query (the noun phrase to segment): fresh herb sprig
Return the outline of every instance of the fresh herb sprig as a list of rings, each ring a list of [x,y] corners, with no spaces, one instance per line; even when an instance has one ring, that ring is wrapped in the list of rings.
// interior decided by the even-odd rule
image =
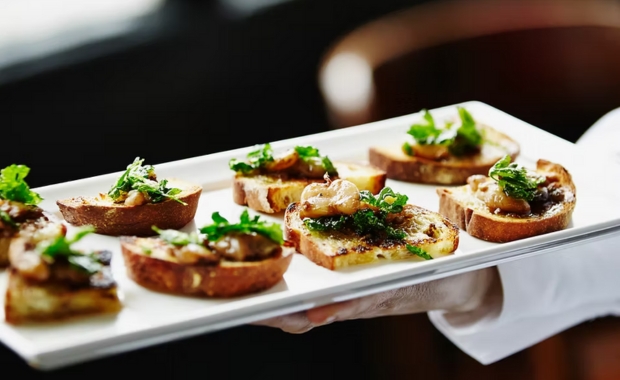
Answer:
[[[73,268],[91,275],[98,272],[103,268],[103,264],[99,260],[93,253],[83,253],[70,247],[85,236],[96,231],[92,226],[85,226],[77,231],[71,239],[64,236],[59,236],[54,239],[43,241],[36,245],[36,249],[44,258],[53,263],[58,258],[64,258]]]
[[[229,168],[236,172],[247,174],[259,169],[263,168],[266,164],[275,160],[272,147],[268,142],[267,144],[260,145],[247,155],[247,160],[241,160],[234,158],[229,161]],[[312,146],[295,146],[294,149],[299,156],[301,160],[308,164],[315,165],[319,163],[330,176],[337,175],[337,171],[329,158],[320,154],[318,149]]]
[[[453,123],[448,123],[442,128],[437,127],[434,118],[427,109],[422,110],[425,123],[419,123],[411,125],[407,133],[413,137],[417,144],[424,145],[445,145],[452,155],[461,156],[477,150],[483,141],[483,137],[476,126],[476,122],[470,113],[464,107],[457,107],[461,124],[455,129]],[[414,155],[415,152],[412,146],[406,142],[403,146],[403,150],[410,155]]]
[[[390,239],[401,240],[405,238],[406,234],[403,230],[395,228],[389,225],[387,218],[388,214],[401,212],[408,199],[407,195],[396,193],[390,188],[386,186],[376,197],[369,191],[360,191],[360,201],[364,202],[376,209],[376,211],[370,208],[363,208],[357,211],[352,215],[343,215],[329,216],[317,218],[305,218],[304,223],[310,230],[319,231],[341,230],[345,228],[351,228],[357,235],[364,235],[376,233],[384,234]]]
[[[30,170],[29,166],[12,164],[0,171],[0,198],[2,199],[15,201],[23,203],[27,205],[38,205],[43,199],[39,194],[31,190],[29,186],[23,179],[29,174]]]
[[[246,174],[263,167],[269,162],[274,161],[272,146],[268,143],[262,145],[258,145],[256,149],[252,151],[247,154],[247,161],[245,161],[234,158],[229,161],[229,168],[236,172],[240,172]]]
[[[427,253],[427,252],[420,248],[419,247],[408,244],[407,243],[406,248],[406,249],[413,254],[414,254],[426,260],[431,260],[434,258]]]
[[[166,179],[159,181],[154,180],[156,177],[153,165],[143,165],[144,159],[137,158],[128,166],[126,170],[119,178],[109,191],[108,194],[114,201],[123,200],[131,190],[136,190],[141,192],[147,194],[152,203],[158,203],[168,198],[176,201],[182,204],[187,204],[175,196],[183,191],[178,188],[167,187],[168,182]]]
[[[527,169],[515,163],[511,163],[511,155],[506,155],[493,165],[488,172],[490,178],[494,179],[507,195],[514,198],[532,201],[535,197],[539,185],[545,181],[545,177],[532,175],[528,173]]]
[[[251,219],[246,208],[240,215],[240,221],[237,223],[231,223],[225,218],[220,215],[219,212],[213,212],[212,217],[213,223],[200,228],[199,231],[204,234],[209,241],[217,241],[225,235],[232,232],[245,233],[256,233],[264,236],[281,245],[284,242],[282,228],[280,224],[260,220],[260,216],[256,215]]]
[[[322,166],[329,175],[332,176],[337,175],[337,171],[334,166],[331,160],[326,156],[322,156],[317,148],[310,146],[297,146],[294,148],[301,160],[309,164],[315,164],[318,159],[321,162]]]

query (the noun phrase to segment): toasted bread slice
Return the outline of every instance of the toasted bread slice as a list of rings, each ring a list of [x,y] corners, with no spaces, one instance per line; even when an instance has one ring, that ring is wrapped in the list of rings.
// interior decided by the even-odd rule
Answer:
[[[485,139],[478,153],[458,157],[450,156],[444,159],[435,160],[418,156],[407,155],[402,149],[402,145],[386,146],[374,146],[369,148],[369,162],[375,166],[386,171],[388,178],[407,182],[450,185],[458,185],[465,184],[468,177],[475,174],[487,174],[490,168],[500,159],[507,154],[516,159],[520,152],[520,144],[507,135],[489,126],[481,125],[481,129],[485,135]]]
[[[112,278],[109,271],[97,282],[98,286],[78,287],[60,283],[50,284],[30,282],[18,273],[15,269],[11,268],[9,272],[8,288],[5,297],[5,320],[12,324],[22,324],[28,322],[39,322],[64,320],[68,318],[89,315],[109,313],[115,313],[121,310],[122,306],[117,293],[117,287]]]
[[[12,240],[9,253],[11,264],[4,305],[5,319],[10,324],[21,324],[29,322],[55,321],[92,314],[113,313],[120,311],[122,306],[117,293],[117,285],[113,278],[110,266],[111,252],[107,251],[94,252],[102,266],[91,274],[86,274],[73,269],[68,263],[45,264],[45,260],[40,259],[40,256],[32,251],[33,243],[24,238],[17,238]]]
[[[81,196],[60,200],[56,202],[65,220],[75,226],[93,225],[96,233],[114,236],[128,235],[143,236],[152,236],[156,234],[152,228],[153,224],[162,229],[179,229],[185,226],[194,218],[202,191],[202,186],[177,179],[171,178],[167,185],[183,190],[177,197],[187,205],[185,205],[169,198],[159,203],[148,203],[140,205],[130,206],[120,203],[114,203],[106,194],[90,197]]]
[[[384,240],[371,236],[361,237],[351,233],[335,232],[322,232],[312,231],[308,229],[300,216],[300,203],[296,202],[289,205],[284,216],[285,238],[293,242],[297,250],[313,262],[330,270],[334,270],[349,266],[377,262],[384,260],[394,260],[418,258],[406,248],[407,244],[420,248],[434,258],[450,255],[459,247],[459,229],[453,223],[437,213],[415,205],[407,204],[399,215],[399,222],[397,226],[405,231],[407,235],[402,241]]]
[[[290,203],[298,201],[305,187],[311,183],[324,183],[324,178],[284,178],[277,175],[258,175],[248,176],[241,174],[236,174],[233,180],[233,201],[240,205],[245,205],[254,210],[267,213],[277,213],[285,210]],[[333,178],[347,179],[357,185],[360,190],[367,190],[376,195],[385,185],[386,179],[386,172],[373,166],[354,163],[334,162],[339,175]]]
[[[137,283],[147,288],[157,291],[175,294],[221,298],[245,295],[269,289],[281,281],[292,260],[294,248],[285,242],[280,253],[275,256],[259,261],[223,261],[213,264],[195,264],[189,265],[179,262],[172,256],[163,251],[158,252],[155,248],[159,243],[165,245],[157,238],[146,238],[123,236],[121,240],[122,253],[124,258],[128,276]],[[145,253],[144,246],[153,250],[149,255]]]
[[[570,174],[565,168],[558,164],[541,159],[537,161],[536,171],[546,176],[548,184],[556,195],[555,199],[537,204],[532,203],[531,213],[521,215],[491,211],[485,202],[475,196],[474,190],[469,184],[456,187],[440,187],[436,189],[439,199],[439,213],[453,221],[463,230],[472,236],[486,241],[502,243],[544,234],[566,228],[570,222],[572,214],[576,204],[576,189]]]

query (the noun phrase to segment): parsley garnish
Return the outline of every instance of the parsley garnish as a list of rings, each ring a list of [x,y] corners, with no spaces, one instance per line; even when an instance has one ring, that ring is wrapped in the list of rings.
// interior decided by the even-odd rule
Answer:
[[[86,254],[72,249],[71,245],[80,240],[85,236],[96,230],[91,226],[86,226],[77,231],[73,238],[69,239],[65,236],[59,236],[52,240],[41,241],[35,248],[40,254],[53,263],[56,258],[61,257],[65,258],[71,266],[78,270],[91,274],[97,273],[103,268],[103,264],[96,258],[94,254]]]
[[[532,201],[536,194],[538,185],[544,182],[545,178],[541,176],[536,176],[530,175],[526,169],[520,166],[515,163],[511,163],[511,155],[506,155],[492,166],[489,171],[489,177],[495,180],[498,184],[508,196],[519,199],[524,199],[528,201]]]
[[[407,243],[406,248],[406,249],[410,252],[426,260],[431,260],[434,258],[427,253],[427,252],[420,248],[419,247],[408,244]]]
[[[284,242],[282,228],[278,223],[272,223],[260,220],[260,216],[258,214],[251,219],[247,209],[245,208],[240,217],[239,223],[230,223],[217,212],[213,212],[212,217],[213,223],[205,226],[200,229],[201,233],[205,234],[209,241],[217,241],[225,235],[232,232],[247,233],[256,233],[264,236],[281,245]]]
[[[180,189],[167,187],[168,180],[163,180],[159,181],[155,180],[156,177],[153,165],[148,165],[142,166],[144,159],[136,157],[133,163],[128,166],[126,171],[120,176],[115,185],[109,190],[108,195],[115,201],[123,201],[131,190],[136,190],[141,192],[147,194],[152,203],[157,203],[169,198],[185,205],[187,204],[175,196],[183,191]]]
[[[229,161],[229,168],[234,171],[246,174],[250,173],[256,170],[261,169],[268,163],[274,161],[273,151],[270,144],[258,145],[256,149],[247,154],[247,161],[245,161],[234,158]],[[326,156],[321,156],[317,148],[310,146],[295,146],[294,149],[299,156],[301,160],[308,164],[315,165],[320,164],[328,174],[334,176],[338,174],[331,160]]]
[[[178,246],[184,246],[190,244],[203,244],[203,238],[198,234],[194,232],[188,233],[171,229],[162,230],[155,226],[152,226],[152,229],[159,234],[159,237],[163,240],[173,245]]]
[[[251,172],[257,169],[261,168],[268,162],[274,161],[273,155],[273,151],[270,144],[268,143],[262,145],[258,145],[256,150],[251,151],[247,156],[247,162],[234,158],[229,161],[229,165],[230,169],[234,171],[239,172],[246,174]]]
[[[460,156],[471,152],[477,150],[482,143],[483,139],[481,134],[476,127],[476,123],[472,116],[467,110],[462,107],[457,107],[461,123],[459,127],[455,129],[453,123],[446,123],[442,129],[437,127],[434,119],[428,110],[423,109],[425,123],[411,124],[408,134],[412,136],[417,143],[421,145],[445,145],[453,155]],[[409,143],[404,143],[403,149],[407,155],[414,155],[415,151]]]
[[[316,160],[318,159],[327,173],[332,176],[337,175],[337,172],[333,164],[330,159],[326,156],[321,156],[318,149],[314,147],[310,146],[296,146],[295,150],[303,161],[309,164],[315,164]]]
[[[0,171],[0,198],[20,202],[29,205],[37,205],[44,199],[37,193],[32,191],[24,179],[30,173],[30,168],[24,165],[17,165],[13,164],[5,168]]]
[[[386,187],[375,197],[370,191],[360,191],[360,200],[378,209],[377,211],[367,208],[358,210],[352,215],[339,215],[316,218],[305,218],[303,223],[311,230],[318,231],[341,230],[345,228],[349,228],[359,235],[364,235],[378,233],[383,233],[390,239],[402,240],[406,237],[406,233],[400,229],[393,228],[387,221],[387,214],[401,212],[408,199],[407,195],[396,193],[390,188]]]

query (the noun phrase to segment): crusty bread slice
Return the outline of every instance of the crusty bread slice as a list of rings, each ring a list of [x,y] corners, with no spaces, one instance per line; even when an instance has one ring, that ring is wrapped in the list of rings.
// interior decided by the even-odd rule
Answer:
[[[8,287],[5,296],[5,320],[9,323],[17,325],[29,322],[39,322],[63,320],[69,318],[96,314],[115,313],[121,310],[122,306],[117,294],[117,286],[112,277],[109,267],[102,272],[103,276],[97,280],[97,286],[86,286],[76,287],[75,285],[59,283],[39,283],[30,281],[24,278],[16,269],[12,268],[9,271]]]
[[[122,236],[121,241],[122,252],[127,270],[128,277],[137,283],[147,288],[157,291],[175,294],[212,297],[219,298],[240,296],[269,289],[281,281],[292,260],[294,249],[285,242],[281,254],[264,260],[239,262],[221,261],[217,264],[205,265],[189,265],[180,263],[171,256],[153,255],[145,255],[143,248],[145,238]]]
[[[267,213],[277,213],[285,210],[290,203],[298,201],[305,187],[311,183],[324,183],[324,178],[308,179],[296,179],[288,178],[284,179],[276,175],[260,175],[248,176],[240,174],[236,174],[233,180],[233,201],[240,205],[245,205],[254,210]],[[367,190],[376,195],[385,185],[386,179],[386,172],[373,166],[346,162],[333,162],[334,166],[337,170],[339,175],[331,179],[341,178],[351,181],[361,190]]]
[[[536,171],[553,179],[554,187],[563,193],[563,199],[558,202],[550,202],[532,209],[532,213],[523,216],[512,214],[504,214],[491,212],[485,203],[474,195],[474,192],[470,184],[456,187],[440,187],[436,189],[439,199],[439,212],[454,222],[463,230],[472,236],[486,241],[502,243],[544,234],[566,228],[570,222],[572,214],[576,204],[576,189],[570,174],[562,165],[541,159],[537,161]]]
[[[369,148],[369,162],[375,166],[386,171],[387,178],[409,182],[433,184],[454,185],[464,184],[469,176],[476,174],[487,174],[489,170],[496,162],[507,154],[511,156],[513,161],[520,154],[520,145],[513,139],[507,135],[491,127],[482,125],[480,129],[484,130],[485,138],[479,153],[461,157],[451,156],[446,159],[434,160],[417,156],[409,156],[402,150],[402,144],[391,146],[374,146]]]
[[[298,252],[302,254],[315,263],[331,270],[339,269],[344,267],[387,260],[394,260],[418,258],[406,248],[407,243],[422,249],[432,257],[436,258],[452,254],[459,246],[459,230],[457,226],[439,214],[421,207],[409,204],[404,207],[398,227],[404,229],[408,236],[401,242],[376,239],[372,240],[339,232],[324,232],[310,231],[300,217],[300,203],[294,202],[288,207],[284,214],[285,238],[293,242]]]
[[[96,233],[114,236],[128,235],[143,236],[151,236],[156,235],[152,228],[153,224],[162,229],[179,229],[185,226],[194,218],[202,190],[202,186],[177,179],[172,178],[168,181],[168,186],[182,189],[181,193],[176,196],[186,204],[186,206],[170,198],[159,203],[148,203],[143,205],[131,206],[115,203],[105,194],[91,197],[81,196],[60,200],[56,202],[65,220],[75,226],[93,225]]]

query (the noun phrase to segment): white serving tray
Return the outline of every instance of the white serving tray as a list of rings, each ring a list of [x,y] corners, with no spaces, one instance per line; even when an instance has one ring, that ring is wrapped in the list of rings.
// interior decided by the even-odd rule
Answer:
[[[539,129],[481,102],[462,103],[476,119],[508,134],[521,143],[522,153],[517,161],[532,168],[537,158],[543,158],[560,163],[573,175],[577,190],[577,203],[570,226],[565,230],[519,241],[501,244],[484,242],[461,232],[459,248],[454,255],[428,261],[413,260],[366,265],[333,272],[314,264],[301,255],[296,255],[282,282],[266,292],[228,300],[199,299],[158,293],[142,288],[126,277],[118,238],[97,235],[88,235],[79,244],[88,247],[113,250],[113,272],[118,284],[125,308],[115,317],[89,317],[62,323],[14,327],[0,321],[0,340],[24,359],[32,367],[48,370],[169,341],[241,325],[322,305],[423,282],[547,252],[620,233],[620,198],[613,193],[611,186],[601,186],[601,178],[608,178],[611,162],[601,166],[599,152],[587,150]],[[243,208],[233,203],[230,185],[233,173],[227,166],[231,158],[244,158],[253,147],[239,149],[173,162],[159,164],[150,162],[145,156],[145,164],[154,164],[159,178],[176,177],[201,184],[204,188],[194,222],[186,227],[188,231],[210,223],[212,212],[217,211],[230,220],[237,220]],[[417,113],[369,124],[271,143],[275,151],[298,145],[313,145],[333,160],[353,160],[366,161],[370,145],[402,142],[409,137],[406,133],[410,125],[422,117]],[[60,216],[55,200],[80,195],[92,195],[108,190],[123,170],[119,172],[35,189],[45,198],[41,207]],[[410,202],[436,211],[438,206],[435,186],[414,184],[388,180],[387,185],[396,191],[407,194]],[[437,118],[444,118],[457,112],[454,105],[430,111]],[[0,294],[4,294],[7,273],[0,273]],[[282,216],[261,214],[265,219],[282,222]],[[75,229],[69,225],[69,235]]]

